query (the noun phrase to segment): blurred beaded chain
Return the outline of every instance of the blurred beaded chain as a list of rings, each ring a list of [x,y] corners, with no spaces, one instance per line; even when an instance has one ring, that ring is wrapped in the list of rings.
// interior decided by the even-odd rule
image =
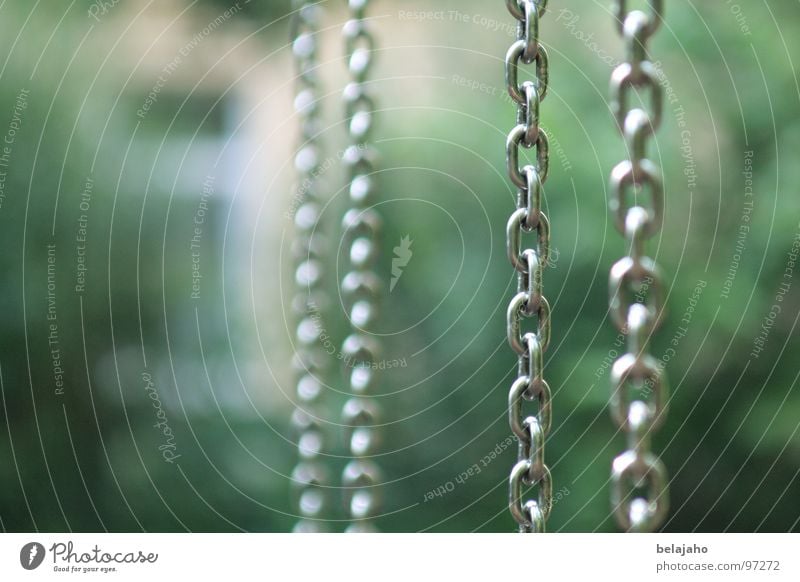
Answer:
[[[552,506],[552,482],[550,472],[544,460],[545,440],[550,430],[552,414],[550,389],[543,377],[543,355],[549,346],[551,333],[550,306],[543,295],[542,274],[548,262],[550,243],[549,222],[541,207],[543,185],[547,178],[549,163],[548,137],[539,124],[539,107],[548,90],[548,55],[539,42],[539,21],[546,11],[547,0],[506,0],[507,9],[519,22],[517,39],[508,50],[505,60],[505,76],[508,92],[518,106],[517,123],[508,136],[506,154],[510,179],[518,189],[517,208],[507,224],[507,254],[518,275],[518,291],[511,301],[507,313],[508,342],[518,356],[518,376],[508,393],[509,425],[519,441],[518,460],[511,472],[509,480],[509,508],[521,532],[543,532]],[[536,148],[536,164],[519,168],[519,147]],[[535,63],[535,81],[519,82],[519,62],[529,65]],[[522,249],[522,234],[536,231],[537,247]],[[522,333],[522,318],[537,318],[536,332]],[[534,415],[524,416],[523,401],[538,400],[538,412]],[[523,486],[538,486],[538,499],[523,500]]]
[[[611,81],[611,106],[626,143],[629,159],[618,164],[611,173],[611,209],[617,229],[625,238],[630,253],[611,267],[609,288],[611,317],[618,330],[628,336],[627,352],[614,363],[611,374],[612,390],[610,406],[613,419],[627,437],[627,450],[613,460],[611,502],[614,515],[621,528],[633,532],[653,531],[661,525],[668,509],[667,477],[664,465],[650,449],[650,434],[664,422],[667,399],[666,378],[657,360],[647,352],[650,337],[660,325],[664,307],[664,290],[660,271],[654,260],[645,255],[645,241],[658,232],[663,217],[663,184],[659,168],[646,155],[647,141],[659,127],[662,114],[662,94],[656,70],[648,58],[647,42],[662,22],[663,0],[648,0],[649,12],[628,9],[626,0],[617,0],[614,13],[620,33],[626,42],[627,60],[613,70]],[[638,94],[649,92],[649,113],[643,108],[628,105],[631,89]],[[645,190],[650,192],[650,207],[642,206]],[[630,190],[636,199],[630,206],[625,193]]]
[[[372,65],[375,41],[368,28],[365,16],[368,0],[349,0],[350,18],[343,27],[347,63],[350,79],[343,93],[349,144],[343,155],[348,174],[350,206],[343,219],[344,246],[347,250],[347,272],[341,283],[342,297],[346,306],[351,330],[342,347],[345,375],[351,395],[343,407],[342,418],[350,458],[342,477],[345,505],[350,523],[346,532],[376,532],[373,520],[380,508],[379,485],[382,479],[378,466],[372,459],[378,448],[378,406],[373,397],[377,384],[377,369],[371,365],[378,360],[380,345],[368,332],[376,320],[383,284],[373,270],[379,255],[379,239],[381,228],[381,218],[374,208],[375,188],[375,153],[368,143],[374,120],[375,105],[367,87],[367,77]]]
[[[319,104],[320,92],[317,69],[317,23],[320,11],[317,3],[295,0],[292,24],[292,49],[295,62],[297,88],[294,106],[300,121],[301,139],[294,163],[298,173],[297,210],[294,216],[296,232],[292,251],[295,263],[295,292],[292,309],[298,319],[293,367],[297,376],[296,390],[297,406],[292,417],[292,425],[297,434],[299,461],[292,474],[293,487],[300,518],[293,531],[307,533],[325,531],[325,519],[330,510],[329,477],[321,457],[326,445],[322,427],[319,422],[320,402],[325,384],[327,358],[320,351],[319,336],[321,327],[320,320],[328,302],[322,288],[322,269],[325,245],[319,233],[319,218],[322,206],[316,178],[319,172],[321,159],[319,139],[320,129]]]

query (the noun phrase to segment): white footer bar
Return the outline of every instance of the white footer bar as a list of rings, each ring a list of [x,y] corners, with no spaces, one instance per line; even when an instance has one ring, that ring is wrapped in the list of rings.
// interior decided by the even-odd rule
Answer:
[[[581,575],[592,579],[679,580],[800,580],[800,538],[795,534],[664,534],[660,535],[574,534],[523,535],[509,534],[378,534],[374,535],[208,534],[0,534],[0,580],[195,580],[225,577],[225,582],[315,579],[352,582],[368,580],[412,582],[434,580],[496,580],[499,575],[509,580],[578,579]]]

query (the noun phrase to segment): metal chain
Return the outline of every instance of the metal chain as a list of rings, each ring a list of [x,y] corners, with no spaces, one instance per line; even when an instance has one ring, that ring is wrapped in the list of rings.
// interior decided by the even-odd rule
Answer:
[[[292,474],[293,487],[300,518],[293,531],[305,533],[325,531],[324,518],[329,509],[328,478],[321,456],[326,445],[322,427],[318,421],[321,396],[325,385],[326,359],[319,342],[320,332],[323,328],[320,319],[328,303],[322,288],[323,242],[318,231],[321,204],[316,177],[321,167],[319,108],[320,93],[317,75],[317,24],[319,8],[314,2],[295,0],[292,27],[292,47],[297,73],[297,90],[294,104],[301,126],[301,140],[295,160],[299,183],[296,194],[297,210],[294,217],[296,234],[292,252],[295,260],[295,292],[292,308],[298,320],[294,364],[297,379],[296,388],[297,406],[292,418],[292,425],[298,435],[299,461]]]
[[[365,16],[368,0],[349,0],[350,18],[343,27],[348,70],[351,78],[343,93],[348,134],[350,143],[343,155],[348,174],[350,207],[345,214],[343,224],[348,267],[341,284],[342,295],[347,309],[351,330],[342,347],[345,374],[351,395],[343,407],[342,420],[351,459],[344,470],[342,482],[350,524],[346,532],[376,532],[373,520],[380,508],[378,486],[382,480],[378,466],[371,459],[379,445],[377,429],[379,410],[373,396],[377,383],[377,363],[380,345],[368,331],[374,323],[377,315],[382,283],[373,270],[379,255],[380,216],[373,207],[376,190],[374,181],[375,153],[368,143],[374,120],[375,104],[367,88],[367,77],[373,63],[375,41],[368,28]]]
[[[508,402],[510,427],[519,440],[518,460],[511,472],[509,480],[509,508],[521,532],[543,532],[552,506],[552,482],[550,472],[544,460],[544,444],[551,427],[551,391],[543,376],[543,355],[549,346],[551,332],[550,307],[543,294],[542,273],[548,262],[550,242],[549,222],[541,207],[543,185],[547,178],[549,163],[548,137],[539,124],[539,107],[547,92],[549,75],[547,52],[539,43],[539,21],[546,11],[547,0],[506,0],[507,9],[519,22],[517,39],[508,50],[505,60],[505,76],[508,92],[518,106],[517,123],[508,136],[506,154],[510,179],[518,189],[517,208],[507,224],[507,249],[509,258],[518,275],[518,291],[508,307],[507,318],[508,342],[519,358],[518,376],[510,389]],[[519,168],[519,147],[536,148],[536,164]],[[518,82],[520,62],[528,65],[535,64],[535,81]],[[522,248],[522,234],[536,231],[537,243],[534,248]],[[523,400],[535,400],[539,403],[537,414],[524,416]],[[537,331],[522,333],[522,318],[537,318]],[[523,500],[523,487],[538,486],[538,499]]]
[[[628,10],[626,0],[616,0],[615,14],[620,32],[627,45],[627,61],[616,67],[611,77],[611,103],[613,112],[626,142],[630,158],[615,166],[611,175],[612,196],[610,206],[618,230],[625,238],[630,252],[612,267],[610,275],[610,314],[615,326],[629,338],[627,352],[614,363],[611,374],[612,390],[610,405],[613,420],[627,435],[627,450],[613,461],[611,503],[618,525],[628,531],[653,531],[661,525],[668,509],[667,477],[664,465],[650,449],[650,434],[664,422],[667,399],[667,385],[665,375],[657,360],[647,352],[650,337],[660,325],[664,307],[664,291],[660,270],[653,260],[645,255],[645,243],[660,227],[663,211],[663,186],[659,167],[646,156],[647,141],[659,127],[662,114],[662,92],[655,67],[648,58],[647,42],[662,22],[663,0],[648,0],[649,11]],[[629,105],[629,92],[649,92],[649,110]],[[650,193],[650,204],[645,206],[643,198],[646,191]],[[627,191],[633,194],[633,202],[629,205]]]

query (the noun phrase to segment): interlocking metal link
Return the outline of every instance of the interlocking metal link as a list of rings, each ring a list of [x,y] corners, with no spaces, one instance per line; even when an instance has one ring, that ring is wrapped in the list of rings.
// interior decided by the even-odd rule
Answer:
[[[371,458],[376,454],[379,444],[378,426],[380,410],[373,397],[376,389],[380,345],[368,331],[375,322],[383,284],[373,270],[379,255],[380,217],[374,208],[375,188],[374,176],[376,154],[368,142],[373,125],[375,104],[367,89],[366,82],[373,62],[375,40],[368,28],[365,15],[369,0],[349,0],[350,17],[343,29],[348,70],[351,78],[343,93],[347,126],[350,143],[343,156],[348,172],[350,207],[344,217],[342,226],[348,255],[348,268],[341,284],[342,295],[347,309],[351,332],[344,342],[342,350],[345,374],[350,394],[342,412],[342,422],[351,459],[345,467],[342,480],[349,523],[347,532],[376,532],[373,520],[380,508],[379,486],[382,480],[378,466]]]
[[[330,502],[328,493],[329,479],[322,458],[326,444],[323,428],[318,420],[325,384],[327,359],[319,340],[322,318],[328,302],[321,287],[324,243],[319,232],[319,220],[321,203],[317,180],[321,162],[319,135],[319,103],[320,91],[317,75],[317,26],[319,7],[316,3],[296,0],[293,5],[292,36],[292,49],[295,62],[297,91],[294,104],[301,128],[301,139],[295,159],[299,185],[295,194],[297,207],[294,217],[296,234],[293,247],[295,266],[295,291],[292,308],[297,320],[294,363],[297,405],[291,421],[298,440],[299,462],[292,473],[293,491],[300,518],[293,531],[305,533],[325,531]]]
[[[613,461],[611,502],[614,515],[621,528],[633,532],[653,531],[661,525],[668,509],[667,475],[664,465],[650,450],[650,435],[662,424],[665,417],[668,398],[666,378],[657,360],[647,352],[650,337],[659,326],[664,310],[664,290],[659,267],[645,253],[646,240],[656,234],[661,224],[663,212],[663,184],[659,168],[646,155],[647,141],[659,127],[662,115],[662,90],[654,66],[649,59],[647,46],[649,39],[660,25],[663,13],[663,0],[648,0],[649,11],[628,10],[626,0],[617,0],[614,12],[619,30],[627,45],[627,60],[613,71],[611,81],[611,108],[626,142],[629,157],[612,170],[610,208],[616,227],[625,238],[630,252],[612,267],[610,275],[610,316],[617,329],[628,336],[627,351],[613,365],[611,375],[612,391],[610,403],[611,415],[617,425],[627,436],[627,450]],[[629,93],[649,94],[649,110],[630,106]]]
[[[518,190],[517,208],[507,223],[507,248],[509,260],[518,274],[518,291],[509,304],[507,315],[508,342],[518,357],[518,377],[513,383],[508,396],[509,424],[519,443],[518,459],[509,476],[509,508],[521,532],[543,532],[552,506],[552,479],[545,461],[545,441],[551,427],[552,412],[550,388],[543,377],[543,356],[550,342],[550,306],[543,294],[543,270],[548,264],[550,241],[549,221],[541,209],[543,185],[548,176],[549,162],[548,136],[539,124],[540,103],[547,94],[549,75],[547,52],[539,41],[539,22],[546,9],[546,0],[505,0],[508,11],[519,21],[517,39],[508,50],[505,60],[505,76],[508,93],[518,106],[516,126],[510,131],[506,144],[506,155],[509,177]],[[520,147],[535,148],[536,164],[520,167]],[[535,81],[519,82],[520,63],[533,66]],[[536,246],[523,249],[523,234],[536,232]],[[527,400],[537,400],[536,414],[526,415],[523,404]],[[536,318],[536,331],[523,331],[523,319]],[[535,487],[539,490],[536,499],[524,499],[524,488]]]

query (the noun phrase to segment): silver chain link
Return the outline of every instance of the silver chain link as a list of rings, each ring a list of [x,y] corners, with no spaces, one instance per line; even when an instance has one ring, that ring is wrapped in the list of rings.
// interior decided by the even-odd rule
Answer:
[[[613,420],[627,436],[627,450],[613,461],[611,504],[618,525],[628,531],[653,531],[661,525],[668,509],[667,475],[664,465],[650,449],[650,434],[664,422],[668,397],[666,378],[657,360],[647,352],[650,337],[660,325],[664,307],[664,290],[660,270],[653,260],[645,255],[645,242],[659,230],[663,213],[663,184],[659,168],[646,155],[647,141],[659,127],[662,115],[662,91],[655,68],[648,56],[647,43],[662,22],[663,0],[648,0],[649,11],[628,10],[626,0],[617,0],[615,10],[619,30],[627,45],[627,60],[614,69],[611,80],[611,107],[626,142],[629,158],[616,166],[611,175],[612,198],[610,204],[616,227],[625,238],[630,252],[611,268],[609,288],[611,318],[618,330],[628,336],[627,352],[614,363],[611,374],[612,390],[610,405]],[[649,110],[629,106],[629,92],[649,92]],[[645,191],[649,191],[650,205],[642,205]],[[633,193],[634,202],[629,204],[626,192]]]
[[[518,291],[511,301],[507,314],[508,342],[518,356],[518,376],[510,389],[508,401],[510,427],[519,441],[518,460],[511,472],[509,480],[509,508],[521,532],[543,532],[552,506],[552,482],[550,472],[544,460],[545,441],[551,427],[552,410],[550,389],[543,377],[543,356],[549,345],[551,332],[550,307],[543,294],[542,273],[548,262],[550,243],[550,232],[548,219],[541,209],[543,185],[547,178],[549,165],[548,136],[539,124],[539,105],[547,94],[549,73],[547,53],[539,43],[539,22],[546,10],[547,0],[506,0],[507,9],[519,21],[517,39],[508,50],[505,60],[505,78],[509,95],[518,104],[517,123],[508,135],[506,150],[509,177],[518,190],[517,208],[507,224],[507,248],[509,260],[518,274]],[[536,164],[520,167],[520,146],[528,149],[536,147]],[[519,82],[519,64],[534,65],[535,81]],[[535,232],[537,240],[536,247],[523,249],[522,234]],[[523,410],[523,400],[538,401],[537,414],[526,416]],[[536,332],[522,332],[522,319],[537,317]],[[538,487],[538,499],[523,500],[523,487]]]
[[[368,28],[365,15],[369,0],[349,0],[350,18],[343,27],[348,70],[351,78],[343,93],[349,143],[344,155],[348,173],[350,206],[344,216],[343,225],[348,264],[347,272],[341,283],[342,296],[348,311],[351,333],[344,342],[342,349],[345,374],[351,396],[344,405],[342,418],[351,461],[345,466],[342,482],[350,524],[346,532],[366,532],[377,531],[373,520],[379,511],[381,502],[378,487],[382,480],[378,466],[371,458],[377,451],[379,436],[376,427],[379,421],[379,408],[373,396],[377,385],[377,363],[380,347],[379,343],[368,331],[376,321],[383,284],[373,270],[379,255],[379,239],[382,219],[373,207],[376,190],[374,179],[376,153],[368,143],[373,125],[375,105],[367,87],[367,77],[373,63],[375,40]]]
[[[321,165],[319,100],[320,92],[317,74],[317,42],[319,6],[312,2],[295,0],[292,24],[292,49],[295,62],[297,89],[294,104],[300,123],[300,143],[295,158],[299,184],[296,194],[298,204],[295,216],[295,237],[292,251],[295,263],[295,293],[291,307],[297,319],[295,353],[293,367],[297,376],[296,389],[297,406],[292,417],[292,425],[297,434],[299,461],[292,474],[293,488],[300,518],[293,531],[305,533],[325,531],[325,518],[330,508],[328,490],[329,478],[321,458],[326,445],[323,428],[319,422],[321,401],[325,385],[327,359],[321,349],[319,337],[322,326],[320,320],[328,304],[322,286],[322,271],[324,242],[319,233],[319,219],[322,206],[316,178]]]

